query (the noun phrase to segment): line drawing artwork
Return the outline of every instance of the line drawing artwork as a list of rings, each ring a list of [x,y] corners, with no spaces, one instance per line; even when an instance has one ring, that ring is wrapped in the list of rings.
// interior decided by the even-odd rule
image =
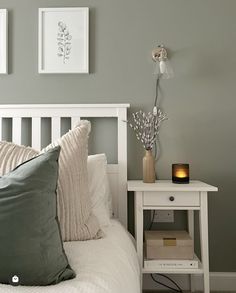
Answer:
[[[58,54],[57,54],[59,58],[62,58],[64,64],[66,64],[68,61],[70,57],[72,46],[72,37],[69,32],[67,25],[64,22],[60,21],[58,23],[58,32],[57,36],[58,48]]]

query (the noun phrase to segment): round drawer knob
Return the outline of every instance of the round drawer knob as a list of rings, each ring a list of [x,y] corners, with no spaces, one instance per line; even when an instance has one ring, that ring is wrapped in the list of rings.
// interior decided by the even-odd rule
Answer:
[[[174,196],[170,196],[169,199],[169,200],[173,202],[175,200]]]

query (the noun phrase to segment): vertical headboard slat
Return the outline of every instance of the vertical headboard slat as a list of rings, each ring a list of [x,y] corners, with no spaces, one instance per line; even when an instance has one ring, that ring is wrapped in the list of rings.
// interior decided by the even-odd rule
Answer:
[[[71,117],[71,129],[75,127],[80,120],[80,117]]]
[[[61,137],[61,118],[59,117],[52,117],[51,120],[51,138],[52,142],[56,140]]]
[[[13,117],[12,120],[12,142],[16,143],[17,144],[21,144],[21,140],[22,126],[22,118],[20,117]]]
[[[32,126],[32,142],[31,144],[34,149],[39,150],[41,149],[41,135],[34,135],[37,134],[41,134],[41,118],[39,117],[32,117],[32,123],[31,128]]]

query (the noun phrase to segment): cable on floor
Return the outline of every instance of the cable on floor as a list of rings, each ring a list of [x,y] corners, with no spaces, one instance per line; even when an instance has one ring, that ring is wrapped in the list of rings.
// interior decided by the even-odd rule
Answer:
[[[158,274],[151,274],[151,277],[154,282],[167,288],[175,292],[177,292],[182,293],[183,291],[182,290],[176,282],[169,277],[163,274],[162,274],[156,273]],[[174,284],[174,285],[176,288],[173,287],[165,284],[161,282],[156,279],[155,280],[155,275],[160,276],[167,279],[168,280],[173,284]]]

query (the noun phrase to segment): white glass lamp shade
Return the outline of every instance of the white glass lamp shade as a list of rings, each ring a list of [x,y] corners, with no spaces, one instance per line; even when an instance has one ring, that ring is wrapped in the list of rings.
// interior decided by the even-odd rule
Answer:
[[[159,61],[156,61],[156,65],[154,73],[158,75],[162,78],[165,79],[169,79],[173,77],[174,75],[173,69],[172,68],[168,59],[166,58],[167,59],[162,59],[158,62]]]
[[[156,61],[155,63],[154,74],[160,76],[161,76],[160,68],[160,64],[159,61]]]
[[[174,74],[173,69],[168,59],[163,60],[165,61],[160,61],[160,71],[162,75],[162,78],[165,79],[169,79],[174,77]]]

